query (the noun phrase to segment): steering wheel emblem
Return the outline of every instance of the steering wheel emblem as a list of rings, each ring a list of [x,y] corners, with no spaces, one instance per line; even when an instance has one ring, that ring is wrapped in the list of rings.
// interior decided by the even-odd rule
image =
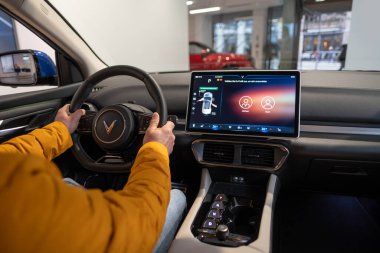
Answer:
[[[107,133],[109,135],[112,131],[114,127],[116,122],[118,121],[116,120],[114,120],[109,127],[104,119],[103,123]]]

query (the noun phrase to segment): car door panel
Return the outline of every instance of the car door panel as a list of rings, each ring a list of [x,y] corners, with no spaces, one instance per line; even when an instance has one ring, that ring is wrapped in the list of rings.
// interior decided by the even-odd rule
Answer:
[[[71,85],[47,90],[18,94],[3,96],[0,102],[0,143],[15,136],[26,133],[34,129],[39,128],[53,121],[57,110],[71,98],[80,84],[75,84]]]
[[[48,90],[36,91],[25,93],[16,94],[1,96],[0,105],[0,112],[3,110],[19,106],[37,103],[44,101],[48,101],[54,99],[64,98],[66,99],[71,97],[82,83],[77,83],[73,84]]]
[[[23,134],[35,129],[43,126],[53,121],[55,114],[57,110],[62,104],[62,99],[55,99],[49,101],[21,106],[5,110],[0,111],[0,141],[6,140],[17,135]]]

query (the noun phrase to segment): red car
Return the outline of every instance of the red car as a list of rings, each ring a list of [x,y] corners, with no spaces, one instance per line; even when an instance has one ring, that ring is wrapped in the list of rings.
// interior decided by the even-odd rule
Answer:
[[[218,53],[209,47],[201,43],[197,42],[189,42],[190,50],[190,71],[197,70],[207,70],[228,69],[239,68],[244,67],[253,68],[252,62],[244,55],[237,54],[231,53]]]

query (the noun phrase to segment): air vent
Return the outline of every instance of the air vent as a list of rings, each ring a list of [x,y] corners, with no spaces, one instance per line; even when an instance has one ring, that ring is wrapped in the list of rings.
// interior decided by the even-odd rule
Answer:
[[[233,163],[234,157],[234,145],[230,144],[218,143],[212,143],[208,142],[204,144],[203,159],[203,161],[207,162],[228,163]]]
[[[273,167],[274,165],[274,148],[270,147],[252,146],[243,146],[242,148],[241,159],[241,163],[245,165],[252,165],[269,167]]]

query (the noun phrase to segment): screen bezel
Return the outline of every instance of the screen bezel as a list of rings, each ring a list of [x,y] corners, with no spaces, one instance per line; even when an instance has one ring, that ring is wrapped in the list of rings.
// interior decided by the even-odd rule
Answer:
[[[300,127],[300,85],[300,71],[293,70],[289,71],[283,70],[262,70],[258,71],[254,70],[231,70],[229,71],[196,71],[191,73],[191,80],[189,88],[187,106],[186,120],[185,131],[189,133],[207,134],[218,135],[227,135],[261,137],[291,137],[295,138],[299,137]],[[227,75],[233,73],[233,74],[246,75],[269,75],[292,75],[296,76],[296,87],[295,116],[294,133],[280,133],[268,132],[268,133],[249,131],[235,131],[221,130],[199,129],[193,129],[189,128],[190,122],[190,111],[191,107],[189,103],[190,103],[191,99],[191,95],[193,91],[194,79],[195,75]]]

